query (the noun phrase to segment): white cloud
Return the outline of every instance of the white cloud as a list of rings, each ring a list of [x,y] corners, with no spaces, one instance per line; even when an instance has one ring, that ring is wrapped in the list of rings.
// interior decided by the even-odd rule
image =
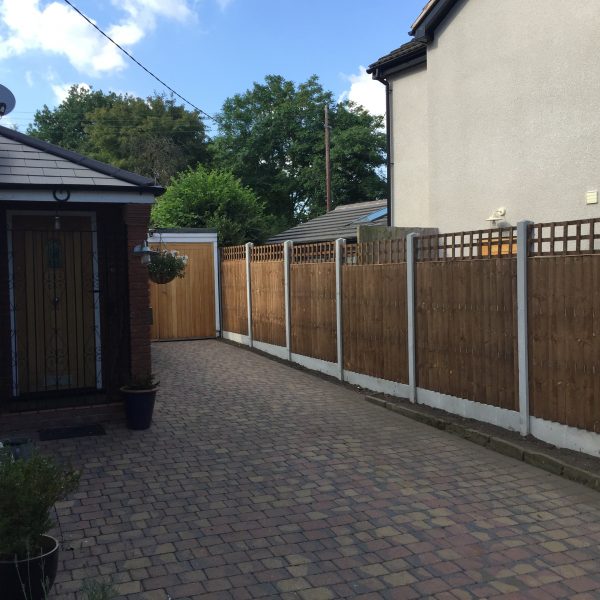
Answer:
[[[121,52],[95,30],[79,15],[67,5],[57,1],[45,2],[38,0],[0,0],[0,59],[23,54],[30,51],[39,51],[66,57],[77,70],[94,75],[124,69],[127,63]],[[116,42],[126,46],[134,45],[157,26],[157,18],[171,19],[184,22],[195,17],[186,0],[113,0],[113,4],[124,15],[120,20],[107,26],[105,30]]]
[[[29,70],[25,72],[25,78],[26,82],[29,87],[33,87],[34,83],[34,80],[33,73]]]
[[[66,99],[71,88],[73,84],[71,83],[66,83],[64,84],[52,84],[51,87],[56,99],[58,105]],[[90,85],[84,82],[82,82],[77,84],[79,88],[82,88],[88,90],[90,89]]]
[[[217,0],[217,3],[221,9],[221,10],[225,10],[233,1],[234,0]]]
[[[350,88],[341,94],[340,100],[349,100],[364,107],[368,111],[373,114],[384,116],[386,111],[385,88],[380,82],[373,79],[366,71],[365,67],[359,65],[359,73],[350,75],[344,75],[342,76],[350,82]]]

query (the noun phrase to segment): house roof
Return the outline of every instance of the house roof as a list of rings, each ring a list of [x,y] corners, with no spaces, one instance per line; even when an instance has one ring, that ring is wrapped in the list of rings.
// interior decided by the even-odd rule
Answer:
[[[165,189],[155,184],[153,180],[112,166],[8,128],[0,126],[0,188],[50,188],[96,190],[100,191],[117,190],[121,192],[148,192],[158,196]]]
[[[372,74],[376,77],[384,70],[388,72],[396,66],[398,71],[422,62],[426,58],[427,43],[421,40],[411,40],[398,48],[378,59],[367,68],[367,73]]]
[[[387,213],[370,222],[356,222],[360,219],[387,208],[387,200],[376,200],[337,206],[334,210],[271,237],[266,243],[279,243],[289,240],[298,243],[305,243],[325,241],[330,241],[340,238],[355,240],[357,236],[357,225],[387,225]]]
[[[368,67],[367,73],[372,74],[375,79],[383,79],[389,75],[415,66],[426,61],[427,47],[428,42],[432,40],[434,30],[443,20],[459,0],[429,0],[413,24],[409,34],[415,38],[382,57]]]
[[[433,31],[441,22],[459,0],[429,0],[413,24],[409,33],[417,37],[426,37],[430,38]]]

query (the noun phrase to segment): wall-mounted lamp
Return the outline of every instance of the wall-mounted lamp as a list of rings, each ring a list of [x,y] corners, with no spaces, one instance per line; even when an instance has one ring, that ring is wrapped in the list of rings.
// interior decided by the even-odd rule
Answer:
[[[491,215],[485,220],[490,222],[494,225],[498,225],[499,223],[504,221],[504,218],[506,214],[506,207],[499,207],[493,211]]]
[[[133,254],[140,257],[141,265],[148,265],[151,261],[152,255],[158,253],[152,250],[148,245],[147,240],[144,240],[142,244],[135,246],[133,250]]]

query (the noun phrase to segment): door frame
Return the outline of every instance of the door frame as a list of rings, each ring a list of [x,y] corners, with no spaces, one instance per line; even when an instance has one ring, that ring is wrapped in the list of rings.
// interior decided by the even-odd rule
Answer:
[[[92,240],[92,266],[93,288],[94,316],[95,343],[96,389],[101,390],[103,385],[102,362],[102,348],[99,277],[97,233],[97,218],[96,211],[34,210],[6,210],[8,262],[10,327],[11,339],[12,377],[12,393],[14,398],[19,397],[18,347],[16,329],[14,286],[14,273],[12,235],[13,216],[29,216],[90,217]]]

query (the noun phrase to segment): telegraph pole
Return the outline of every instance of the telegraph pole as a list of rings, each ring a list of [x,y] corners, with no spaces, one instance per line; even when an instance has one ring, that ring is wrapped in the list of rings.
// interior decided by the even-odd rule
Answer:
[[[328,104],[326,104],[324,109],[325,119],[325,152],[326,174],[326,211],[331,212],[331,176],[330,153],[330,134],[329,123]]]

